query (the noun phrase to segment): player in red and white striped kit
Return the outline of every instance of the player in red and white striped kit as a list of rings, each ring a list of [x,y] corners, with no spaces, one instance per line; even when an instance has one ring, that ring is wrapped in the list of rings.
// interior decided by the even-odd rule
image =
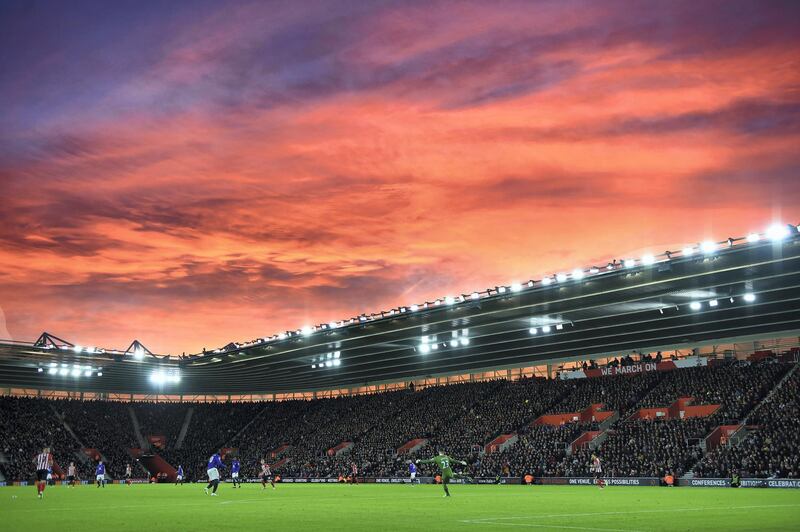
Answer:
[[[590,468],[594,475],[595,482],[600,489],[604,489],[606,484],[602,474],[602,467],[600,458],[595,454],[593,453],[591,458],[592,460],[592,464]]]
[[[261,459],[261,468],[262,486],[262,490],[266,488],[266,482],[269,481],[274,491],[275,488],[274,478],[272,474],[270,466],[265,459]]]
[[[42,499],[47,482],[47,478],[49,471],[53,465],[53,458],[49,447],[45,447],[42,452],[33,459],[36,469],[36,482],[38,498]]]

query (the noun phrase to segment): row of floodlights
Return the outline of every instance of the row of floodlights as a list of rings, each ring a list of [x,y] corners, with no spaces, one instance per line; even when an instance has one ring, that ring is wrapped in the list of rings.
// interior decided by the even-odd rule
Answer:
[[[94,375],[102,378],[102,367],[100,368],[75,364],[70,365],[65,363],[60,363],[52,362],[46,367],[38,367],[38,373],[43,373],[46,371],[48,375],[53,375],[79,377],[90,377]]]
[[[150,379],[151,383],[158,385],[179,383],[181,379],[180,373],[178,369],[168,369],[170,370],[156,369],[150,375]]]
[[[742,298],[745,302],[750,303],[754,302],[756,298],[755,294],[751,292],[746,292],[748,293],[743,294]],[[689,305],[690,309],[696,311],[703,309],[703,303],[699,301],[692,301]],[[717,308],[720,302],[716,299],[711,299],[706,302],[707,306],[711,308]],[[736,300],[732,296],[728,299],[732,303]]]
[[[340,360],[341,352],[339,351],[334,351],[320,356],[319,359],[312,358],[312,362],[311,368],[314,369],[320,368],[318,369],[337,367],[341,365],[341,358]]]
[[[425,335],[421,337],[419,349],[423,353],[428,353],[433,350],[438,350],[440,346],[445,347],[450,347],[454,348],[459,346],[464,347],[470,344],[469,334],[469,330],[465,328],[465,329],[451,331],[451,337],[449,341],[439,341],[438,335]]]
[[[288,331],[245,344],[235,344],[239,347],[248,347],[252,345],[299,336],[307,337],[316,332],[331,330],[350,325],[368,322],[436,307],[453,305],[499,294],[519,292],[526,288],[533,288],[538,282],[542,287],[573,280],[578,281],[589,275],[595,275],[621,268],[633,268],[639,266],[648,266],[673,258],[673,254],[667,251],[662,258],[648,253],[638,259],[630,258],[609,263],[604,268],[594,267],[586,269],[576,268],[569,273],[563,272],[543,277],[539,282],[531,280],[525,283],[513,282],[506,286],[499,286],[480,292],[457,296],[446,296],[429,303],[416,304],[369,315],[363,315],[347,320],[335,321],[315,326],[307,325],[294,331]],[[796,226],[777,223],[767,228],[764,233],[749,233],[746,238],[747,243],[754,243],[766,239],[777,242],[784,240],[794,232],[800,231],[800,226]],[[690,257],[696,254],[711,255],[726,246],[731,247],[737,242],[729,237],[727,244],[705,241],[696,245],[683,248],[680,257]],[[221,348],[214,352],[222,352]]]
[[[544,325],[540,327],[533,327],[529,328],[529,335],[536,335],[540,333],[544,334],[548,334],[556,330],[563,330],[564,326],[563,323],[558,323],[554,325]],[[532,317],[532,323],[534,320]]]

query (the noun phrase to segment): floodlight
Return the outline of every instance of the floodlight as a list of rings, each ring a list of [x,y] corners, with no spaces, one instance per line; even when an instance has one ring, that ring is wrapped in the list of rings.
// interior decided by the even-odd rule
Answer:
[[[48,369],[48,374],[53,375],[58,373],[58,369],[52,367]]]
[[[316,364],[312,364],[311,367],[312,369],[316,369]]]
[[[326,367],[331,367],[332,365],[332,361],[326,361],[325,364]]]
[[[755,294],[751,292],[746,292],[743,297],[744,301],[749,302],[754,302],[756,298]]]
[[[567,275],[564,273],[558,273],[556,276],[556,280],[559,282],[565,282],[567,279]]]
[[[556,325],[556,330],[563,330],[564,325],[560,323]]]
[[[595,274],[599,273],[599,269],[596,267],[591,267],[589,271],[590,274]]]
[[[72,369],[71,372],[71,376],[75,377],[79,377],[81,373],[79,369]]]
[[[651,254],[645,254],[642,258],[641,260],[642,264],[647,266],[650,265],[654,264],[655,260],[654,256]]]
[[[465,346],[469,344],[470,342],[469,338],[465,337],[462,337],[460,340],[460,344],[463,346]]]
[[[333,365],[339,367],[341,363],[341,360],[339,359],[337,359],[333,361]]]
[[[102,377],[103,375],[103,373],[102,372],[98,372],[97,375],[98,377]]]
[[[551,327],[548,325],[546,325],[542,327],[542,331],[543,333],[547,333],[551,332]]]
[[[696,301],[694,301],[690,303],[690,308],[693,310],[700,310],[701,308],[701,303]]]
[[[633,268],[636,264],[635,260],[633,259],[625,259],[624,262],[624,266],[627,268]]]
[[[506,288],[505,286],[502,286],[498,287],[498,293],[502,293],[501,294],[506,292]]]
[[[73,349],[76,353],[80,353],[82,351],[82,347],[78,345],[75,345],[73,348]]]
[[[69,372],[70,371],[65,368],[61,368],[58,373],[62,376],[66,376]]]
[[[552,283],[552,279],[549,277],[543,277],[541,281],[542,285],[547,286],[551,284]]]
[[[521,284],[517,282],[513,282],[510,286],[512,291],[515,292],[519,292],[522,288]]]
[[[682,251],[683,256],[691,256],[693,255],[695,251],[694,247],[688,246],[690,247],[685,247]]]
[[[480,299],[478,298],[480,297],[478,292],[473,292],[471,295],[471,299],[476,300]]]
[[[39,367],[37,370],[37,372],[42,373],[44,371],[43,368]]]
[[[787,238],[790,234],[789,228],[785,225],[778,223],[772,225],[767,229],[766,233],[767,237],[774,241],[779,241]]]
[[[447,305],[451,305],[455,303],[455,299],[451,296],[446,296],[444,300]]]
[[[420,345],[420,351],[423,353],[428,353],[430,350],[430,346],[426,343],[424,343]]]
[[[758,242],[760,239],[760,235],[757,233],[751,233],[747,235],[747,241],[751,243]]]
[[[534,327],[533,327],[529,329],[529,334],[534,335],[536,335],[538,333],[538,329]]]
[[[714,253],[717,249],[717,244],[711,241],[704,241],[701,245],[701,251],[705,254],[710,254]]]
[[[572,278],[576,280],[581,280],[584,276],[584,271],[581,269],[577,268],[572,271]]]
[[[718,305],[718,301],[716,300],[710,300],[708,303],[709,306],[712,307],[717,307]]]
[[[458,345],[458,340],[451,340],[450,345],[452,347],[457,347]]]
[[[312,327],[306,325],[302,327],[300,331],[302,335],[306,336],[310,336],[313,332],[313,331]]]
[[[341,353],[340,351],[335,351],[334,354],[334,358],[339,360]]]
[[[416,304],[412,304],[410,307],[410,309],[413,313],[414,312],[418,311],[419,307],[420,306]]]
[[[87,377],[91,377],[92,374],[90,370],[86,370],[88,371],[84,371],[84,376]]]

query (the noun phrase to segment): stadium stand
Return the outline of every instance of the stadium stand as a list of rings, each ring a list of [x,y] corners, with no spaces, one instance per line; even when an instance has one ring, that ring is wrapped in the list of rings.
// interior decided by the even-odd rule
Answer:
[[[144,436],[163,436],[158,445],[140,451],[157,454],[174,466],[182,464],[189,479],[203,479],[208,455],[219,448],[242,459],[245,475],[256,475],[258,459],[265,456],[283,476],[332,477],[349,474],[353,462],[364,476],[405,475],[408,460],[432,455],[438,447],[469,462],[468,473],[483,476],[588,476],[589,456],[597,445],[609,476],[662,476],[668,472],[678,476],[694,471],[697,476],[723,476],[740,467],[753,476],[798,477],[800,371],[784,377],[797,365],[766,359],[759,361],[714,361],[709,366],[617,376],[569,380],[535,378],[474,382],[328,399],[225,403],[160,403],[64,400],[0,397],[1,446],[7,460],[2,469],[8,479],[28,480],[34,474],[30,458],[40,447],[51,445],[59,466],[75,459],[82,477],[90,476],[92,465],[82,448],[96,449],[107,460],[110,477],[121,478],[131,450],[140,450],[130,414],[132,408]],[[704,454],[703,442],[720,424],[741,424],[747,417],[750,434],[735,445],[726,443]],[[574,413],[598,404],[623,415],[603,423],[589,419],[567,420],[555,424],[537,422],[543,415]],[[688,405],[713,405],[696,417],[670,416],[640,418],[639,409],[666,408],[689,396]],[[177,437],[189,408],[195,409],[181,448],[176,448]],[[406,443],[418,441],[425,443],[413,454],[397,453]],[[493,450],[489,444],[500,436],[505,444]],[[434,472],[423,467],[422,474]]]

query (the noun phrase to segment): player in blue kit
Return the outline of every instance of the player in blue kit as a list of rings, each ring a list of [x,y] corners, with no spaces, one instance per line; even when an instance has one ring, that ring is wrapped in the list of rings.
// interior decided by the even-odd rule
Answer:
[[[176,480],[175,485],[182,484],[184,479],[184,472],[182,466],[183,465],[179,465],[177,471]]]
[[[209,459],[207,466],[207,473],[209,482],[204,491],[207,495],[209,493],[209,489],[213,488],[211,495],[216,497],[216,493],[219,483],[220,477],[219,470],[225,468],[225,467],[221,460],[219,453],[214,453]]]
[[[416,466],[413,461],[409,461],[409,468],[410,482],[412,486],[416,483],[418,483],[417,479],[416,481],[417,470]]]
[[[100,488],[101,486],[104,488],[106,484],[105,475],[105,464],[100,460],[97,465],[95,475],[96,473],[96,479],[97,487]]]
[[[233,483],[233,488],[237,488],[237,487],[241,488],[241,483],[239,479],[240,471],[240,463],[238,458],[234,458],[232,462],[231,469],[231,475]]]

